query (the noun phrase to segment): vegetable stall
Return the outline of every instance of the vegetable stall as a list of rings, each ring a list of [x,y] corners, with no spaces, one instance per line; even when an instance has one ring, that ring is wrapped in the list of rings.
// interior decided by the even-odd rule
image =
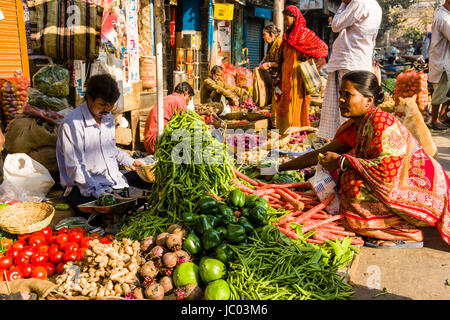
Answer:
[[[46,299],[151,299],[262,300],[351,299],[352,287],[346,283],[339,271],[351,262],[362,240],[340,223],[341,216],[328,213],[328,206],[336,195],[320,201],[308,179],[314,174],[314,170],[290,171],[275,176],[269,181],[258,179],[257,171],[271,162],[238,166],[225,144],[212,135],[209,127],[197,113],[189,111],[175,115],[167,125],[156,146],[153,188],[147,199],[147,206],[120,218],[120,231],[114,235],[102,236],[94,230],[88,230],[75,224],[52,228],[46,227],[27,234],[2,234],[0,265],[2,279],[10,282],[22,279],[35,278],[53,283]],[[114,199],[104,196],[97,200],[104,206],[115,205]]]

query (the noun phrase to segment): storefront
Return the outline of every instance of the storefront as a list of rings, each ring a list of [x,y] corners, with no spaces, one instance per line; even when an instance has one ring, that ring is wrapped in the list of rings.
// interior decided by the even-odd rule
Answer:
[[[244,24],[246,29],[245,36],[245,46],[248,50],[248,58],[249,62],[248,66],[251,70],[257,67],[260,62],[264,56],[265,48],[264,42],[262,36],[263,27],[272,20],[273,10],[268,8],[254,7],[246,7],[246,16]]]

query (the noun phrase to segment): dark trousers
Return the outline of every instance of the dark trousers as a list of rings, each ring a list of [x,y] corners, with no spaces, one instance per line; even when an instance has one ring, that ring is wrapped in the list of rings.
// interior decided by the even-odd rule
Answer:
[[[80,189],[75,185],[72,190],[65,198],[70,204],[73,208],[77,215],[88,219],[90,215],[82,212],[78,209],[78,205],[97,200],[95,197],[86,197],[81,194]],[[141,179],[135,171],[130,171],[124,174],[124,175],[129,185],[133,187],[141,189],[148,190],[152,188],[152,184],[146,182]],[[98,225],[102,220],[98,216],[92,220],[92,225]]]

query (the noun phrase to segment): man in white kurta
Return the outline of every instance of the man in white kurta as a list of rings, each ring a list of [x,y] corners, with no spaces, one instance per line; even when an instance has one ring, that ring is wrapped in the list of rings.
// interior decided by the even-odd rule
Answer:
[[[439,118],[439,109],[442,104],[441,115],[441,120],[446,120],[446,112],[450,103],[450,99],[447,95],[450,89],[450,0],[446,0],[442,7],[436,12],[432,28],[432,37],[430,46],[429,67],[429,81],[433,83],[434,89],[432,100],[432,116],[431,125],[434,130],[444,130],[449,128],[441,122]]]
[[[343,0],[339,9],[333,19],[332,24],[332,31],[340,33],[333,44],[330,58],[327,65],[328,78],[323,103],[318,136],[325,139],[333,139],[338,128],[347,120],[340,115],[338,104],[340,83],[343,75],[349,71],[360,70],[372,71],[372,55],[379,27],[381,23],[382,11],[376,0]]]

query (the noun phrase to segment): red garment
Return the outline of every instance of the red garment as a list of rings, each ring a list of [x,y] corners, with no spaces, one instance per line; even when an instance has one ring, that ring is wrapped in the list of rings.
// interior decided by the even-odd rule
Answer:
[[[356,126],[353,120],[349,120],[343,124],[336,133],[335,135],[335,139],[339,141],[341,143],[350,147],[354,149],[356,145]]]
[[[303,53],[315,58],[328,57],[328,48],[327,44],[322,41],[314,32],[306,27],[306,22],[299,8],[293,5],[286,7],[286,9],[293,13],[296,17],[293,27],[289,31],[284,33],[283,39],[284,39],[282,46],[287,42],[291,46]]]
[[[157,137],[157,107],[156,105],[150,110],[145,126],[144,135],[145,139],[144,143],[146,152],[150,154],[154,154],[155,150],[155,146]],[[164,126],[170,121],[175,112],[186,111],[186,102],[178,93],[174,93],[170,95],[163,98],[163,102],[164,118]]]

